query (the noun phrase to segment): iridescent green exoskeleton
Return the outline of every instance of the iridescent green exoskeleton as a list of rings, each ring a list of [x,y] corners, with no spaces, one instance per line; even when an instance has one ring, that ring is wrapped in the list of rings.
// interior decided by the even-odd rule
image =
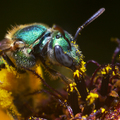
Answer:
[[[53,74],[57,75],[65,79],[62,75],[48,66],[48,63],[52,65],[60,65],[69,68],[74,71],[82,66],[81,65],[81,61],[83,60],[83,56],[77,44],[76,43],[77,38],[82,29],[94,20],[103,13],[105,9],[103,7],[99,10],[81,26],[78,29],[74,37],[73,37],[66,31],[59,27],[55,25],[51,28],[43,24],[37,23],[25,25],[16,26],[10,31],[8,33],[5,37],[0,43],[0,50],[1,50],[0,54],[9,65],[16,68],[27,67],[25,68],[30,68],[36,65],[36,64],[39,59],[47,69],[49,71]]]

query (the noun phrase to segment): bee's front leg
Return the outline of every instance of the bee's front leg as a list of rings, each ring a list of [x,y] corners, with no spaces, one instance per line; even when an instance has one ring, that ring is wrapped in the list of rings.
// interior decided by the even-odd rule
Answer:
[[[51,74],[55,76],[57,76],[61,78],[66,84],[69,84],[74,81],[69,78],[63,75],[59,72],[53,69],[46,65],[45,60],[43,58],[42,62],[44,66],[50,73]]]

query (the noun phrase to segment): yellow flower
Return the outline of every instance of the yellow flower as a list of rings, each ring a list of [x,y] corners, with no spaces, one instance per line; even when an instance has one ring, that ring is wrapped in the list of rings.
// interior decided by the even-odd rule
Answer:
[[[32,103],[31,101],[30,105],[33,109],[37,106],[35,102],[39,100],[40,102],[40,97],[32,95],[28,97],[25,97],[25,95],[29,95],[28,94],[41,89],[41,83],[39,78],[32,73],[28,71],[27,71],[24,73],[18,73],[15,69],[11,67],[7,67],[7,69],[2,69],[0,72],[1,76],[0,74],[0,109],[5,111],[6,112],[10,111],[10,114],[14,115],[18,117],[20,117],[22,113],[19,113],[17,110],[19,106],[20,108],[19,104],[15,106],[13,100],[16,101],[16,99],[18,104],[19,103],[22,101],[24,105],[24,101],[28,101],[32,99]],[[38,74],[42,74],[42,71],[40,66],[35,66],[35,67],[31,69],[34,69]],[[1,119],[0,117],[0,120],[4,120],[6,119]],[[17,95],[17,98],[16,97]]]
[[[0,110],[0,120],[13,120],[13,118],[7,113],[3,112],[3,110]]]

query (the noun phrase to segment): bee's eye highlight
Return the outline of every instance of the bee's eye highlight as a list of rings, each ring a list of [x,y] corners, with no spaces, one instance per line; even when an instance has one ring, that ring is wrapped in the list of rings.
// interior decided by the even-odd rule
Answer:
[[[60,35],[56,35],[56,39],[59,39],[61,36]]]

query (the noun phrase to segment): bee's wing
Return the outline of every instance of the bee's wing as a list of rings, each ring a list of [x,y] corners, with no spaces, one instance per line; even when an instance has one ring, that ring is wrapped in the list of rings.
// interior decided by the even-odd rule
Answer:
[[[11,46],[13,42],[12,40],[6,38],[1,41],[0,42],[0,50],[3,51],[11,48]]]

